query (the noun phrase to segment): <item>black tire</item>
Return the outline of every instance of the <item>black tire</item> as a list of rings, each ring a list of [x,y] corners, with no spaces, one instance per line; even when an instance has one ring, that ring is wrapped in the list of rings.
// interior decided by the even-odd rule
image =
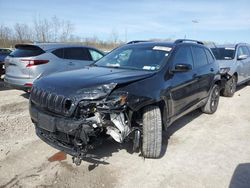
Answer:
[[[160,108],[157,106],[149,106],[144,109],[143,116],[143,126],[142,151],[142,155],[147,158],[157,158],[159,157],[161,153],[162,143],[162,121]]]
[[[201,108],[202,112],[206,113],[207,114],[213,114],[217,109],[219,103],[220,91],[220,87],[216,84],[215,84],[210,92],[208,100],[206,104],[206,105]]]
[[[237,84],[237,80],[236,76],[233,75],[230,79],[226,82],[225,87],[223,90],[223,96],[228,97],[232,97],[234,94],[236,90]]]
[[[3,65],[0,65],[0,80],[1,78],[1,77],[4,73]]]

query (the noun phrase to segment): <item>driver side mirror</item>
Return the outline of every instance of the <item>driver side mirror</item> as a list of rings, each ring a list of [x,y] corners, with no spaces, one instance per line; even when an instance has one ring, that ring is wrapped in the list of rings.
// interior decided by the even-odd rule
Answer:
[[[191,70],[192,70],[192,66],[189,64],[176,64],[173,70],[171,71],[174,72],[187,72]]]
[[[248,58],[248,55],[239,55],[237,58],[237,60],[243,60]]]

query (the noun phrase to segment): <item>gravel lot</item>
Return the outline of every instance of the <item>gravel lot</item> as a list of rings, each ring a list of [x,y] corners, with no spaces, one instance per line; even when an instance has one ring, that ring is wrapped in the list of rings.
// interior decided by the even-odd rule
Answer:
[[[48,159],[58,152],[38,139],[35,134],[33,125],[30,120],[28,110],[28,95],[21,91],[5,89],[0,81],[0,188],[7,187],[103,187],[197,187],[228,187],[233,188],[250,187],[250,93],[250,86],[241,87],[237,92],[233,98],[229,98],[221,97],[218,111],[213,115],[207,115],[203,114],[198,111],[193,112],[182,118],[173,124],[164,135],[164,151],[160,159],[144,159],[137,153],[130,153],[131,145],[129,144],[121,145],[112,141],[108,141],[94,153],[100,157],[101,162],[97,163],[89,162],[83,162],[81,166],[77,167],[72,163],[70,155],[66,159],[61,161],[49,162]]]

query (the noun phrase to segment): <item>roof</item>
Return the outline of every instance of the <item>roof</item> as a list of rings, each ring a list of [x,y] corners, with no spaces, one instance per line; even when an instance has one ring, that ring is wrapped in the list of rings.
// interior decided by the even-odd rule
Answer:
[[[140,42],[128,44],[126,45],[137,46],[143,46],[147,47],[154,46],[164,46],[171,47],[175,46],[174,42],[160,42],[162,41],[157,42],[153,41],[155,42],[148,41],[146,42]]]
[[[18,44],[15,46],[20,45],[30,45],[37,46],[45,51],[53,49],[68,47],[84,47],[91,48],[95,49],[95,48],[83,45],[70,43],[27,43],[25,44]]]

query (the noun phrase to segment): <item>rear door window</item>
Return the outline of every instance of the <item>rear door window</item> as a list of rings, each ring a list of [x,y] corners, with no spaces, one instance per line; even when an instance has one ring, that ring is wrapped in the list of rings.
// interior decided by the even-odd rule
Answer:
[[[193,45],[192,50],[194,59],[194,63],[196,68],[204,66],[208,64],[208,62],[206,54],[204,49],[200,47],[194,46]]]
[[[42,50],[42,49],[37,46],[29,45],[17,45],[15,50],[11,53],[10,54],[9,56],[14,57],[31,57],[40,55],[46,52]]]
[[[86,48],[74,47],[72,48],[64,48],[64,59],[82,60],[91,61],[92,61],[92,58],[89,52]]]

